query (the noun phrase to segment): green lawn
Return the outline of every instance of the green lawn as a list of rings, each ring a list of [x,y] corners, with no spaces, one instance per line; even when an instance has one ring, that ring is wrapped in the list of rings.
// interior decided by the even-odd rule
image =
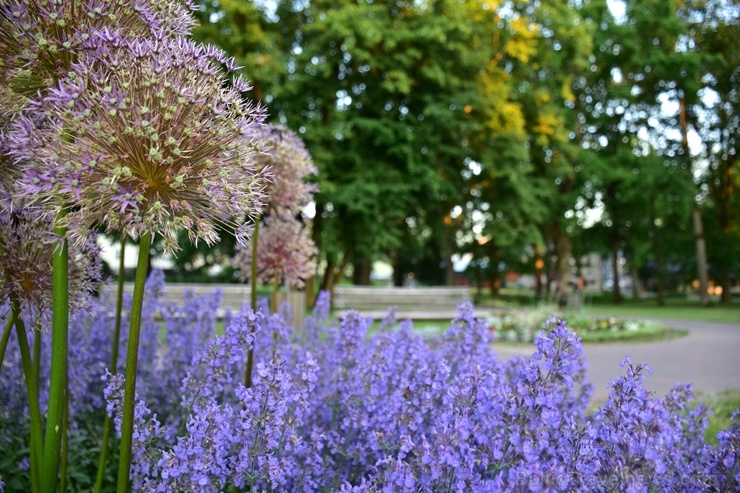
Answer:
[[[713,410],[713,414],[709,416],[709,421],[705,436],[708,443],[716,445],[716,436],[719,431],[729,428],[731,421],[731,417],[733,413],[740,410],[740,390],[728,390],[716,396],[699,396],[699,400],[710,406]]]
[[[708,307],[701,307],[696,300],[687,300],[685,296],[679,295],[674,295],[667,297],[666,304],[659,307],[655,299],[646,299],[634,300],[628,297],[619,305],[613,304],[610,293],[601,293],[592,297],[587,296],[582,312],[588,315],[613,316],[624,319],[655,318],[694,320],[712,322],[740,323],[740,301],[729,304],[722,304],[716,301]],[[534,307],[546,301],[535,300],[533,291],[522,289],[505,289],[501,289],[499,297],[492,298],[487,290],[476,298],[476,305],[504,308],[525,308]]]
[[[740,323],[740,303],[726,304],[717,303],[706,307],[700,307],[696,301],[680,300],[668,300],[665,306],[658,306],[654,300],[648,300],[628,301],[620,305],[601,303],[595,303],[583,308],[584,313],[614,316],[621,318],[658,318],[692,320],[712,322]]]

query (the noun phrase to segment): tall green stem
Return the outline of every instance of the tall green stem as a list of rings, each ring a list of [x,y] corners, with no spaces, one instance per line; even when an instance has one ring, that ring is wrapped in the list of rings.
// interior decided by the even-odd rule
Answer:
[[[259,230],[260,221],[256,219],[252,239],[251,275],[250,281],[251,285],[251,308],[256,314],[257,308],[257,262]],[[245,375],[245,388],[251,388],[253,366],[254,350],[254,336],[255,328],[253,323],[250,329],[252,337],[252,341],[251,345],[248,349],[247,356],[247,363]]]
[[[34,380],[36,384],[37,389],[40,389],[40,371],[41,349],[42,335],[41,331],[36,331],[34,335],[33,352],[33,374]]]
[[[137,265],[131,311],[125,375],[124,400],[122,413],[121,446],[117,488],[117,493],[128,493],[129,485],[129,479],[132,451],[132,440],[134,420],[136,376],[139,340],[144,292],[152,234],[147,232],[141,239]]]
[[[17,313],[11,310],[10,315],[5,324],[2,336],[0,340],[0,369],[2,368],[2,364],[6,350],[11,331],[17,317]]]
[[[66,493],[66,485],[68,474],[68,452],[69,438],[68,433],[69,411],[69,390],[68,387],[65,393],[64,416],[62,439],[62,447],[60,471],[59,493]]]
[[[276,273],[273,281],[272,304],[271,309],[273,314],[277,314],[279,301],[278,299],[280,276]],[[276,352],[278,341],[278,334],[277,330],[273,332],[273,341],[271,354],[273,359]]]
[[[251,273],[250,281],[251,285],[250,300],[252,310],[256,312],[257,308],[257,276],[258,244],[260,221],[256,220],[252,238],[251,267]]]
[[[112,349],[111,362],[109,371],[115,374],[117,369],[120,338],[121,319],[123,295],[124,277],[124,267],[125,269],[124,255],[126,243],[126,235],[121,238],[121,249],[119,263],[119,271],[117,283],[117,291],[115,320]],[[107,460],[108,446],[112,425],[112,418],[106,413],[104,424],[101,452],[98,467],[94,492],[99,493],[102,491],[104,477],[105,465]]]
[[[18,304],[15,300],[11,302],[12,304],[12,311],[15,312],[15,323],[26,385],[31,422],[31,455],[30,459],[32,491],[38,492],[46,490],[41,490],[40,481],[40,467],[42,462],[43,452],[41,417],[39,406],[39,399],[38,388],[34,376],[33,365],[25,325],[22,318],[19,313]]]
[[[64,416],[64,396],[67,385],[68,329],[69,308],[68,279],[68,247],[65,228],[57,226],[53,230],[60,239],[60,244],[56,245],[53,253],[52,262],[53,273],[52,286],[53,301],[52,306],[53,315],[52,322],[51,361],[50,384],[43,460],[41,474],[41,490],[45,493],[54,493],[57,487],[61,440]],[[65,213],[61,212],[57,218],[57,225]]]
[[[278,305],[279,283],[280,279],[277,273],[274,278],[273,285],[272,299],[271,308],[272,313],[277,313],[278,309]]]

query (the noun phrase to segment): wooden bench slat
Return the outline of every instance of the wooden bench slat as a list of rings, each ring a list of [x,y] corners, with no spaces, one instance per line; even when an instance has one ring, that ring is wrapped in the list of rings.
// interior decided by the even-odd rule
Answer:
[[[410,318],[415,319],[452,319],[456,314],[456,308],[460,303],[471,299],[471,292],[469,287],[379,287],[357,286],[335,286],[334,291],[333,303],[340,317],[345,315],[350,310],[355,310],[362,315],[378,319],[385,317],[389,307],[394,307],[399,320]],[[486,316],[486,312],[478,312],[477,316]]]

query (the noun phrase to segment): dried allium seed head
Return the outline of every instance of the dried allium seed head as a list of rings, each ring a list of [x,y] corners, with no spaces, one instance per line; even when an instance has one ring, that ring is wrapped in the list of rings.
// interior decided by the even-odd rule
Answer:
[[[271,215],[276,215],[282,218],[292,217],[296,215],[306,206],[317,189],[315,183],[307,183],[303,181],[310,175],[316,175],[318,172],[302,140],[292,131],[282,126],[266,125],[259,129],[255,135],[256,139],[265,143],[266,150],[257,157],[258,165],[270,170],[273,175],[272,182],[266,190],[268,197],[267,212]]]
[[[202,240],[210,244],[218,240],[216,223],[236,229],[237,241],[245,242],[250,217],[259,213],[262,205],[266,171],[255,172],[254,159],[256,146],[248,136],[264,120],[264,111],[243,101],[240,93],[251,88],[240,78],[230,85],[220,69],[225,59],[222,52],[182,38],[144,41],[109,35],[100,39],[95,53],[82,56],[72,67],[75,76],[61,81],[50,90],[38,111],[57,115],[53,122],[33,122],[25,117],[14,125],[13,154],[18,160],[41,163],[25,172],[18,191],[30,199],[43,200],[58,197],[71,206],[65,221],[87,227],[103,224],[108,231],[117,230],[136,238],[147,232],[164,235],[166,250],[175,250],[177,230],[186,229],[192,242]]]
[[[257,269],[258,282],[272,284],[276,278],[295,287],[303,287],[303,280],[312,276],[316,268],[316,256],[318,252],[309,234],[309,230],[298,221],[292,218],[285,220],[272,216],[265,219],[258,238]],[[249,280],[251,270],[252,242],[238,251],[234,261],[242,281]]]
[[[49,316],[52,302],[52,256],[57,238],[52,232],[53,228],[52,218],[38,210],[30,207],[21,207],[16,204],[11,205],[8,200],[1,200],[0,205],[0,303],[16,300],[22,313],[36,324]],[[73,310],[85,307],[92,293],[100,282],[102,269],[98,248],[95,241],[95,235],[90,235],[80,247],[70,247],[69,276],[69,293],[70,305]]]

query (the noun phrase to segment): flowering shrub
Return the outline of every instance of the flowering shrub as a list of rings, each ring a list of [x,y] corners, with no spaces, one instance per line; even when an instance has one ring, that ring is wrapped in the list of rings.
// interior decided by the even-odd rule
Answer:
[[[651,396],[642,385],[648,367],[624,360],[625,374],[613,381],[610,398],[591,416],[587,411],[591,390],[586,378],[580,342],[561,320],[551,320],[536,339],[533,356],[502,362],[493,354],[487,323],[473,318],[471,304],[463,303],[444,338],[426,341],[405,321],[395,331],[389,322],[369,336],[370,321],[350,312],[342,322],[329,318],[329,296],[322,294],[313,315],[298,332],[286,322],[287,310],[268,316],[265,309],[229,315],[223,334],[213,338],[219,296],[188,297],[181,307],[161,298],[163,275],[154,272],[148,284],[141,334],[141,360],[134,432],[132,482],[135,491],[356,491],[736,491],[740,483],[740,419],[719,435],[716,449],[703,442],[707,408],[690,406],[691,389],[680,385],[662,400]],[[71,463],[70,486],[83,491],[94,467],[76,447],[90,447],[96,440],[106,406],[120,424],[121,376],[108,373],[111,325],[110,300],[102,299],[86,313],[78,313],[71,322],[70,393],[70,453],[79,461]],[[0,375],[0,449],[13,452],[0,459],[5,491],[25,490],[24,430],[28,425],[16,343],[10,345]],[[243,386],[243,371],[249,346],[257,348],[252,387]]]

